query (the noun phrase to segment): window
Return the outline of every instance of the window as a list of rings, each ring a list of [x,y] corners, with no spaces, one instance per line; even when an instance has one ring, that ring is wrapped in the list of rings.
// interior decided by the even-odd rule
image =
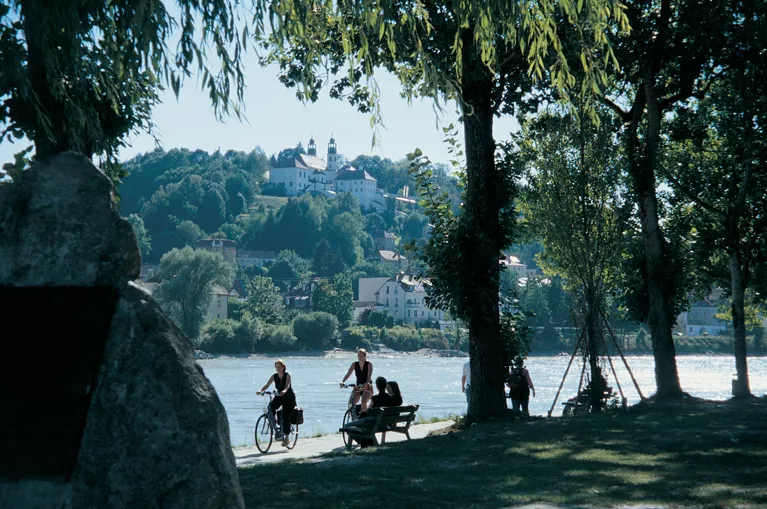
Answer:
[[[395,307],[398,307],[398,298],[395,298]]]
[[[395,294],[398,294],[398,287],[395,286],[394,291]]]
[[[389,305],[389,298],[387,297],[386,300],[386,304],[388,308]]]
[[[410,310],[407,310],[407,316],[409,319],[410,315]]]
[[[220,308],[221,306],[221,300],[219,299],[217,299],[217,307]]]
[[[390,289],[388,285],[386,288],[386,294],[389,294],[390,293]]]
[[[424,311],[422,311],[421,315],[423,318],[424,314]]]
[[[294,186],[293,185],[293,182],[292,181],[289,183],[290,187]]]

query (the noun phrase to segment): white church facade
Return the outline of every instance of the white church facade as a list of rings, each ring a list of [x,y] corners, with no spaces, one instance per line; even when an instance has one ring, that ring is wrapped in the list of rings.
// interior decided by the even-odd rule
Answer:
[[[377,189],[377,180],[365,171],[356,169],[349,165],[340,168],[335,140],[331,137],[328,147],[327,162],[317,156],[316,144],[314,138],[310,139],[306,154],[300,154],[295,157],[292,166],[272,168],[269,175],[269,183],[278,186],[283,185],[288,196],[295,196],[310,192],[321,192],[329,196],[333,196],[338,193],[350,192],[358,199],[362,207],[379,211],[385,209],[385,197],[382,190]]]

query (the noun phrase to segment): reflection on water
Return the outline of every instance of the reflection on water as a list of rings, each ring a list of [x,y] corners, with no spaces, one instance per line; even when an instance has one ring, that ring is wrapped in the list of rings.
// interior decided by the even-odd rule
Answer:
[[[466,405],[460,382],[464,359],[399,356],[387,358],[371,355],[375,376],[383,376],[399,383],[405,402],[420,404],[419,414],[425,418],[464,413]],[[339,389],[338,384],[356,357],[351,353],[348,358],[288,357],[284,359],[292,376],[298,404],[304,408],[305,423],[301,432],[302,436],[336,432],[340,426],[348,398],[348,391]],[[253,444],[252,427],[263,407],[263,398],[255,395],[273,372],[274,358],[252,359],[216,359],[199,361],[226,408],[229,420],[232,445]],[[682,388],[693,396],[722,400],[730,398],[731,382],[735,369],[733,356],[679,356],[677,360]],[[538,396],[530,399],[530,414],[546,415],[552,403],[568,361],[569,357],[530,357],[527,362]],[[645,397],[655,392],[653,357],[649,356],[632,356],[627,359]],[[749,371],[752,392],[757,395],[767,392],[767,357],[749,358]],[[621,384],[630,404],[636,403],[639,398],[621,361],[617,358],[614,363]],[[574,395],[577,389],[581,363],[576,359],[563,389],[559,402]],[[560,415],[562,405],[558,403],[553,415]],[[618,391],[611,374],[607,381]]]

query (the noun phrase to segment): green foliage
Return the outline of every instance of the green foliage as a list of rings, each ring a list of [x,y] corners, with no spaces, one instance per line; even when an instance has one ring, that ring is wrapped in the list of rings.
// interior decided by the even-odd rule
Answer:
[[[197,338],[206,315],[214,285],[219,285],[227,289],[232,284],[233,268],[216,253],[186,247],[182,249],[174,249],[162,256],[157,276],[161,282],[154,294],[156,299],[167,313],[174,318],[186,335],[192,339]]]
[[[258,321],[245,316],[242,321],[230,319],[216,319],[209,322],[203,327],[199,343],[199,348],[207,353],[230,354],[253,353],[255,347],[261,336],[261,327]]]
[[[338,321],[335,316],[324,312],[314,312],[297,316],[292,322],[293,332],[299,345],[303,348],[310,350],[322,350],[336,346],[336,336],[338,329]]]
[[[319,280],[316,285],[313,294],[312,302],[314,310],[329,313],[337,318],[340,326],[344,328],[349,326],[353,317],[353,294],[351,281],[347,275],[343,274],[337,274],[332,281],[324,280]]]
[[[300,257],[294,251],[284,250],[278,253],[274,261],[268,269],[267,274],[274,282],[278,284],[285,290],[289,290],[298,285],[307,281],[310,276],[309,262]]]
[[[295,349],[297,340],[290,325],[269,325],[264,327],[264,331],[261,340],[258,344],[258,349],[264,351],[278,351],[276,352],[290,351]]]
[[[13,0],[0,6],[0,52],[2,56],[0,82],[0,125],[5,126],[0,135],[0,141],[25,136],[34,142],[38,158],[71,149],[89,156],[99,155],[111,161],[130,133],[152,129],[151,110],[158,103],[157,89],[169,86],[177,96],[184,77],[196,71],[203,89],[207,89],[218,116],[233,112],[239,116],[241,110],[229,100],[233,92],[240,101],[244,88],[241,62],[248,33],[236,20],[243,12],[237,0],[214,0],[203,5],[189,0],[178,0],[179,15],[177,20],[166,9],[165,3],[143,0],[132,2],[104,2]],[[218,71],[209,67],[212,52],[221,66]],[[178,51],[169,51],[169,45],[177,39]],[[117,165],[105,164],[108,172]]]
[[[312,269],[318,277],[332,277],[344,270],[344,262],[339,248],[331,246],[327,239],[322,238],[315,246],[312,259]]]
[[[247,284],[247,309],[253,317],[258,318],[262,323],[269,324],[278,324],[282,322],[284,315],[284,303],[278,288],[269,277],[257,276],[251,279]]]
[[[379,338],[381,342],[391,349],[399,351],[416,351],[420,349],[448,349],[449,345],[445,337],[439,330],[431,329],[419,329],[408,327],[396,326],[391,328],[385,329],[385,334]]]
[[[390,314],[388,310],[383,310],[367,309],[360,314],[359,321],[361,325],[380,328],[392,328],[394,325],[394,317]]]
[[[373,343],[378,341],[379,335],[379,329],[374,327],[367,327],[353,326],[342,331],[340,347],[346,350],[356,350],[362,347],[368,351],[373,351]]]
[[[137,240],[138,246],[140,250],[142,259],[146,259],[152,248],[151,245],[151,239],[140,216],[136,214],[131,214],[125,218],[130,222]]]

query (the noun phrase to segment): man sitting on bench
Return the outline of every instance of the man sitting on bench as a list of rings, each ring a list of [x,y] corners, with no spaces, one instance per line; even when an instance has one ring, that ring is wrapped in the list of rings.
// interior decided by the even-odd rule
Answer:
[[[371,408],[379,408],[391,406],[398,406],[395,399],[387,393],[387,380],[383,377],[380,376],[376,378],[375,383],[378,393],[371,398]],[[365,427],[365,413],[363,413],[359,416],[363,418],[347,423],[346,427]],[[374,443],[372,439],[358,438],[354,436],[354,440],[358,442],[362,448],[364,448]],[[401,396],[399,399],[399,404],[401,404]]]

